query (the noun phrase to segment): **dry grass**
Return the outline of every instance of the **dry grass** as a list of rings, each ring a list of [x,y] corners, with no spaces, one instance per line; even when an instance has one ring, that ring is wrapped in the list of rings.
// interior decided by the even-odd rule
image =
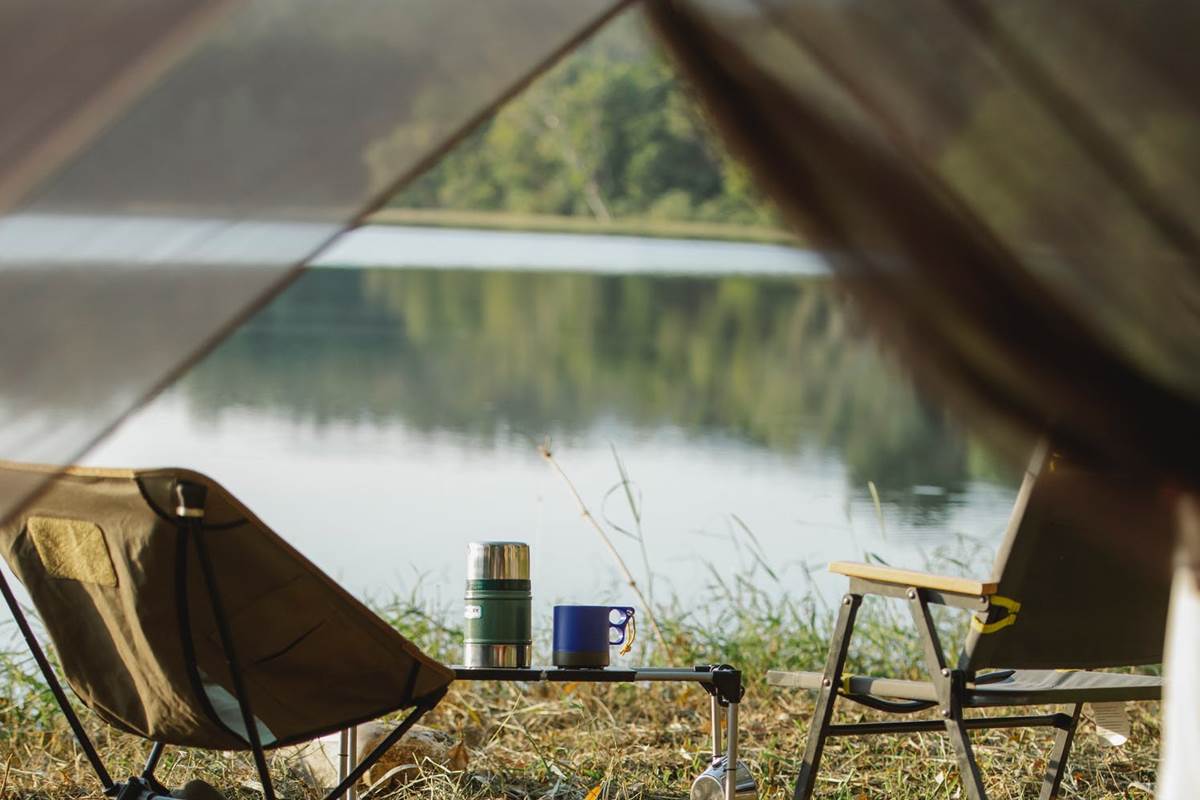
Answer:
[[[460,730],[474,757],[467,777],[450,785],[439,779],[437,797],[582,797],[595,786],[604,785],[609,797],[684,797],[691,779],[705,768],[706,696],[694,687],[565,686],[548,685],[522,693],[514,687],[473,689],[451,695],[435,719],[451,729]],[[818,796],[830,798],[921,798],[960,796],[953,756],[945,737],[926,735],[832,740],[827,749]],[[813,706],[808,694],[770,690],[760,684],[752,687],[742,717],[743,752],[756,774],[765,797],[788,797]],[[1088,722],[1082,724],[1063,797],[1126,798],[1133,782],[1152,783],[1157,749],[1157,709],[1146,707],[1137,713],[1134,739],[1122,749],[1102,747]],[[1036,798],[1051,737],[1047,732],[1012,730],[976,734],[975,743],[991,798]],[[839,717],[847,722],[883,718],[875,712],[848,707]]]
[[[578,800],[600,786],[599,798],[685,797],[692,778],[706,766],[707,696],[695,685],[528,685],[459,683],[425,722],[465,742],[472,758],[466,772],[452,772],[427,762],[420,778],[401,792],[379,797],[424,797],[439,800],[530,797]],[[719,658],[742,667],[751,678],[742,714],[742,752],[759,780],[763,797],[788,797],[813,706],[809,694],[767,688],[761,679],[767,667],[810,668],[820,663],[827,619],[818,601],[769,601],[764,594],[743,588],[705,616],[663,613],[664,624],[682,663],[699,663]],[[5,767],[0,799],[99,797],[98,785],[45,690],[27,677],[28,664],[11,655],[6,659],[0,698],[0,763]],[[960,796],[953,756],[943,736],[925,735],[830,740],[818,790],[820,798],[954,798]],[[1151,703],[1136,710],[1134,738],[1121,749],[1102,746],[1086,716],[1076,740],[1064,798],[1135,798],[1147,796],[1132,784],[1153,782],[1158,748],[1158,707]],[[973,734],[991,798],[1035,798],[1051,736],[1046,731],[1008,730]],[[205,778],[234,798],[255,799],[253,768],[247,756],[168,750],[158,773],[168,785],[179,786],[193,777]],[[856,672],[914,664],[914,646],[899,619],[876,607],[867,611],[861,629],[863,646],[853,655]],[[458,631],[437,621],[441,616],[405,600],[383,607],[382,614],[436,657],[453,661],[459,646]],[[136,772],[147,750],[144,743],[84,718],[116,778]],[[311,798],[318,795],[289,776],[281,756],[273,764],[282,797]],[[883,718],[880,714],[842,703],[836,716],[843,721]],[[874,649],[872,642],[891,644],[883,652]]]

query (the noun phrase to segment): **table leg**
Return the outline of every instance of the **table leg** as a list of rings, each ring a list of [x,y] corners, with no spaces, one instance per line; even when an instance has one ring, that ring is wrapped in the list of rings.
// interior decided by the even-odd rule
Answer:
[[[718,698],[715,694],[711,696],[711,723],[712,761],[715,762],[721,757],[723,749],[721,728],[722,720],[722,709]]]
[[[727,713],[727,729],[726,736],[727,740],[725,800],[735,800],[737,788],[738,740],[738,703],[729,703]]]

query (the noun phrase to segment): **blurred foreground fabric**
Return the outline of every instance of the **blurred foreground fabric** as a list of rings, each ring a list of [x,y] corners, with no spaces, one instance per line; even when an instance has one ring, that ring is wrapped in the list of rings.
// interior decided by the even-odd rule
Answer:
[[[338,4],[307,0],[116,0],[103,3],[14,1],[0,5],[0,419],[0,458],[69,464],[126,414],[169,381],[287,282],[301,264],[454,141],[461,132],[624,4],[613,0],[470,2],[466,0],[367,0]],[[0,491],[0,521],[37,486],[29,482]]]
[[[1175,594],[1187,598],[1174,623],[1194,626],[1200,542],[1184,543],[1181,531],[1196,523],[1197,503],[1189,502],[1200,483],[1200,180],[1200,48],[1200,7],[1161,0],[1057,3],[971,0],[647,0],[656,27],[725,138],[800,233],[829,255],[833,268],[883,342],[999,445],[1017,451],[1042,434],[1085,461],[1132,473],[1178,502],[1179,525],[1128,535],[1171,537],[1190,568]],[[1192,704],[1169,708],[1164,798],[1193,797],[1196,783],[1180,776],[1200,740],[1200,711]],[[1200,682],[1200,659],[1195,648],[1174,648],[1167,698],[1194,698]],[[1173,633],[1174,641],[1197,641],[1194,627]]]
[[[1200,93],[1199,7],[1156,0],[1134,4],[1114,0],[1059,4],[1026,1],[784,2],[780,0],[657,0],[648,6],[670,49],[692,80],[722,133],[803,235],[830,255],[843,282],[867,308],[866,317],[925,377],[982,418],[1034,436],[1049,431],[1056,442],[1096,461],[1144,467],[1150,480],[1200,481],[1194,435],[1200,427],[1200,118],[1196,114]]]

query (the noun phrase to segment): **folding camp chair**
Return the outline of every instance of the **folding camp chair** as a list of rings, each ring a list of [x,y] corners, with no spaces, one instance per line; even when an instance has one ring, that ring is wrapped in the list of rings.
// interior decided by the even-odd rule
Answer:
[[[25,586],[56,649],[64,678],[79,699],[107,723],[153,742],[143,773],[120,782],[113,781],[83,728],[2,573],[0,589],[34,657],[87,758],[110,797],[138,800],[168,793],[153,773],[166,745],[252,752],[266,800],[274,798],[264,750],[329,734],[400,709],[413,710],[327,797],[339,797],[444,694],[454,672],[430,659],[300,555],[213,480],[178,468],[144,471],[51,468],[0,462],[0,484],[9,489],[49,482],[18,516],[0,526],[0,552]]]
[[[1086,471],[1040,446],[1031,460],[990,583],[861,564],[833,563],[830,570],[849,577],[849,592],[842,598],[824,672],[769,672],[770,685],[817,690],[818,696],[794,796],[798,800],[811,797],[827,736],[945,731],[951,739],[967,798],[985,800],[986,794],[967,731],[979,729],[1046,726],[1058,729],[1041,788],[1041,800],[1057,796],[1083,703],[1153,700],[1161,696],[1161,683],[1158,677],[1081,670],[1160,663],[1168,602],[1170,555],[1170,510],[1151,489]],[[856,615],[865,594],[906,601],[923,646],[928,681],[850,675],[843,671]],[[930,610],[932,604],[973,611],[970,630],[956,666],[948,666]],[[938,708],[941,719],[831,725],[833,706],[839,696],[884,712],[905,713]],[[1070,704],[1072,712],[1029,716],[965,717],[966,708]],[[1006,668],[982,673],[984,667]]]

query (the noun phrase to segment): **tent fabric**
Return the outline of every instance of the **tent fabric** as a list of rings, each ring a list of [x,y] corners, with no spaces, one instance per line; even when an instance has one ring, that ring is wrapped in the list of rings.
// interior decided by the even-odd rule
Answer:
[[[18,1],[0,6],[0,326],[0,458],[62,464],[74,462],[93,443],[287,283],[299,265],[386,196],[532,75],[626,4],[629,0],[512,0],[503,4],[448,0],[369,0],[341,5],[311,0],[119,0],[106,3]],[[0,489],[0,520],[10,515],[37,485],[29,476]]]
[[[1159,0],[1147,2],[1046,3],[931,0],[828,2],[793,0],[649,0],[650,17],[728,142],[801,235],[824,252],[876,331],[934,387],[1012,450],[1046,431],[1079,457],[1190,487],[1200,484],[1200,462],[1193,444],[1200,412],[1200,216],[1200,119],[1196,110],[1200,53],[1194,45],[1200,8]]]
[[[1129,474],[1175,495],[1176,524],[1118,531],[1119,553],[1177,543],[1188,570],[1174,579],[1190,610],[1200,583],[1200,537],[1181,534],[1200,525],[1200,460],[1195,445],[1200,409],[1200,122],[1198,94],[1200,6],[1163,0],[1072,3],[972,0],[646,0],[654,26],[708,109],[716,127],[800,234],[826,252],[832,268],[880,337],[922,380],[1014,456],[1043,432],[1086,462]],[[1159,797],[1173,800],[1194,795],[1195,762],[1185,744],[1200,741],[1200,715],[1176,712],[1167,716]],[[1195,648],[1177,647],[1168,668],[1167,700],[1194,696],[1200,677]],[[1196,640],[1195,625],[1170,633],[1174,642]],[[1088,540],[1086,547],[1111,547],[1113,540]],[[1172,626],[1196,622],[1179,612]]]
[[[993,574],[999,597],[1020,603],[1016,612],[995,603],[982,622],[995,624],[1013,616],[1013,624],[997,625],[986,633],[972,625],[964,649],[964,669],[1004,668],[1081,669],[1157,664],[1162,661],[1172,569],[1172,545],[1168,533],[1174,525],[1174,502],[1159,489],[1142,484],[1136,475],[1096,472],[1040,445],[1026,470],[1004,541],[998,551]]]
[[[202,37],[233,4],[227,0],[114,0],[103,4],[64,2],[49,4],[35,0],[10,0],[0,12],[0,56],[6,68],[0,72],[0,108],[7,110],[0,128],[0,211],[7,210],[72,156],[75,149],[95,135]]]
[[[193,539],[174,515],[173,487],[180,479],[207,487],[204,536],[263,744],[272,747],[313,738],[413,705],[451,683],[454,672],[428,657],[298,553],[217,483],[198,473],[178,469],[116,470],[73,468],[60,475],[56,468],[0,462],[0,487],[31,474],[52,480],[24,512],[0,527],[0,553],[25,586],[54,645],[66,680],[79,699],[108,723],[124,731],[167,744],[233,750],[250,748]],[[105,569],[79,568],[81,555],[106,558],[112,581]],[[62,553],[86,541],[73,569],[64,569]],[[67,545],[54,561],[47,559],[48,542]]]

